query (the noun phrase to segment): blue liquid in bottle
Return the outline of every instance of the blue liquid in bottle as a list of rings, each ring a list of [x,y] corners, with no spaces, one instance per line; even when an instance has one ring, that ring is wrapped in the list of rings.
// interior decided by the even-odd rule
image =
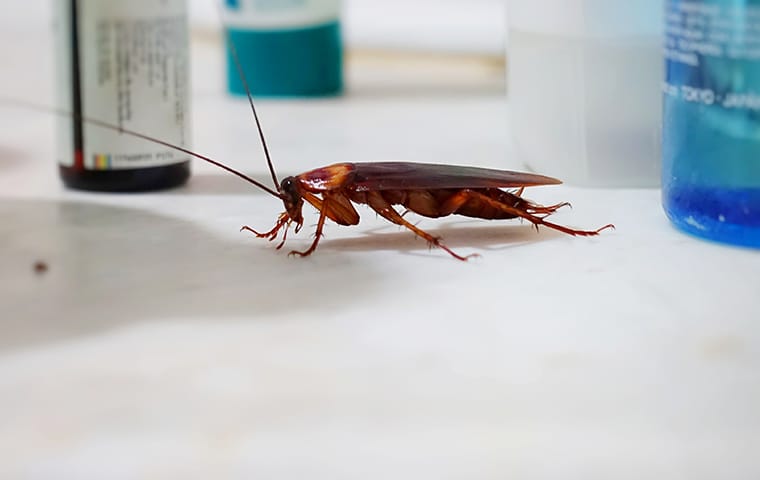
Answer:
[[[703,238],[745,246],[760,247],[760,0],[667,0],[667,12],[665,52],[666,62],[666,81],[664,85],[663,178],[663,206],[672,223],[681,230]]]

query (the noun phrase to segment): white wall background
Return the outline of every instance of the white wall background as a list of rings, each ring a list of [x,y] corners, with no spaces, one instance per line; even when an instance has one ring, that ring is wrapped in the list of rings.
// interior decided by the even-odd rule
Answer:
[[[504,46],[505,30],[504,0],[344,0],[343,13],[345,40],[349,48],[380,48],[469,53],[501,54]],[[27,29],[49,21],[52,2],[62,0],[0,0],[0,29]],[[219,29],[218,16],[212,0],[189,0],[193,25],[199,28]]]

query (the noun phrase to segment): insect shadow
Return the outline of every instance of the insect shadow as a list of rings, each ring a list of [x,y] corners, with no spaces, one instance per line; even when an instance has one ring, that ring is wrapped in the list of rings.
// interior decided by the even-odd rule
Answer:
[[[22,347],[107,331],[138,323],[161,321],[165,319],[212,319],[218,323],[229,321],[283,321],[297,310],[307,310],[310,318],[319,318],[349,302],[360,302],[374,291],[378,279],[369,264],[352,261],[338,252],[307,262],[296,262],[284,255],[273,255],[271,243],[249,242],[247,236],[209,231],[203,224],[137,209],[88,203],[0,199],[0,222],[15,228],[0,230],[0,283],[6,287],[0,301],[0,350]],[[342,294],[328,297],[313,285],[329,284]],[[36,274],[33,267],[38,260],[49,266],[45,275]],[[314,263],[329,262],[342,268],[314,268]]]

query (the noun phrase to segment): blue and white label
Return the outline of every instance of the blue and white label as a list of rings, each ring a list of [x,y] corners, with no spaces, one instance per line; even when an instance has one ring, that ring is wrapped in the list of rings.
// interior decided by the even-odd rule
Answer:
[[[752,1],[745,2],[686,1],[668,0],[666,15],[666,33],[664,54],[667,61],[667,78],[663,88],[665,96],[708,106],[716,105],[726,109],[760,111],[760,2]]]

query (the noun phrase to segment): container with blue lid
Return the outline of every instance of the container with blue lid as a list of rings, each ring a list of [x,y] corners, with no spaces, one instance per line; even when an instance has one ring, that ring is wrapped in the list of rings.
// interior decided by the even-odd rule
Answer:
[[[339,95],[343,90],[343,62],[340,20],[340,0],[226,0],[224,6],[224,20],[228,42],[233,42],[252,94],[261,97],[303,97]],[[245,88],[234,61],[231,50],[227,44],[227,83],[229,92],[236,95],[245,95]]]

